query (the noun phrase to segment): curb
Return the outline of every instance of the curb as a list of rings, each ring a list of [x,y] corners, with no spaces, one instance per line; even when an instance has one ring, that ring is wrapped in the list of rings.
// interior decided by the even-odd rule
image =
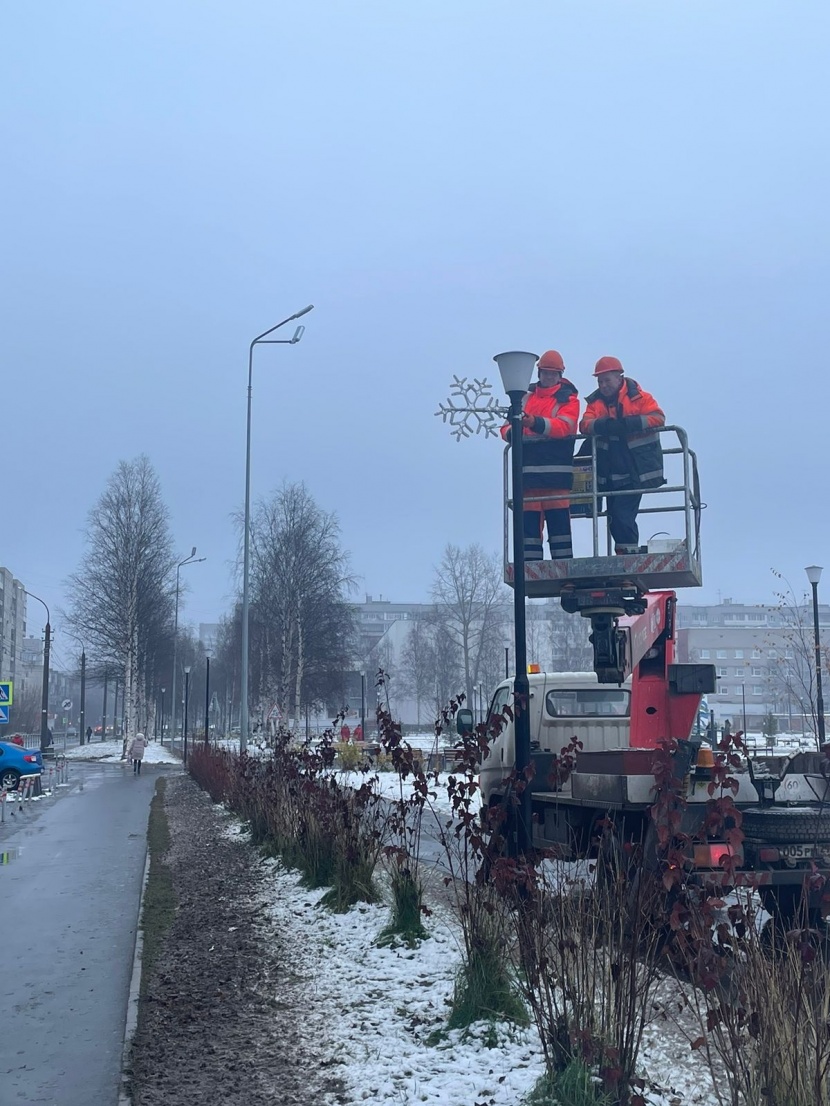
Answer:
[[[141,892],[136,922],[136,934],[132,970],[128,998],[122,1054],[120,1086],[117,1106],[131,1106],[132,1098],[128,1090],[128,1082],[125,1070],[129,1059],[129,1055],[138,1020],[139,994],[141,979],[143,944],[143,931],[141,923],[145,895],[150,869],[150,853],[148,844],[145,861]]]

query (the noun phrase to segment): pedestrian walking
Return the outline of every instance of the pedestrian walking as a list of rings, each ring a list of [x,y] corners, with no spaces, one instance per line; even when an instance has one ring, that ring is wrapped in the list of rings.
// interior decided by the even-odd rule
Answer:
[[[93,732],[92,727],[88,726],[86,730],[86,738],[87,744],[91,743]]]
[[[617,555],[636,554],[639,550],[639,531],[636,521],[643,490],[658,487],[666,483],[663,470],[663,455],[657,429],[665,425],[665,416],[655,399],[634,380],[624,377],[623,365],[616,357],[604,356],[597,361],[594,373],[598,387],[586,400],[587,408],[580,424],[580,432],[595,438],[598,490],[604,492],[632,492],[624,495],[613,495],[608,498],[608,522]]]
[[[134,774],[140,775],[142,761],[146,746],[146,741],[144,733],[138,733],[130,746],[129,755],[132,760]]]
[[[538,382],[531,384],[523,405],[522,430],[523,438],[522,493],[524,552],[525,560],[541,560],[543,556],[543,528],[546,524],[551,558],[555,560],[573,558],[569,494],[573,486],[573,453],[579,415],[578,391],[564,376],[564,361],[559,351],[549,350],[537,362]],[[509,423],[502,426],[501,437],[509,443],[512,429]]]

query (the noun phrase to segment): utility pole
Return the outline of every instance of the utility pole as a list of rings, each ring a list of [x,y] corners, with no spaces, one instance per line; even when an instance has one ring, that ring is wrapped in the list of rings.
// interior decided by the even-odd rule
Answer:
[[[79,725],[80,737],[80,744],[84,745],[86,739],[85,732],[85,705],[86,683],[86,662],[85,649],[82,647],[81,660],[80,683],[80,721]]]

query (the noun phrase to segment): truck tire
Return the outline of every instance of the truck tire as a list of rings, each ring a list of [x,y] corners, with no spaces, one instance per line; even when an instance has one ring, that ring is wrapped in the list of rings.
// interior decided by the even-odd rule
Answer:
[[[830,808],[819,811],[780,807],[782,808],[744,808],[741,829],[747,838],[783,843],[809,843],[817,841],[830,841]]]

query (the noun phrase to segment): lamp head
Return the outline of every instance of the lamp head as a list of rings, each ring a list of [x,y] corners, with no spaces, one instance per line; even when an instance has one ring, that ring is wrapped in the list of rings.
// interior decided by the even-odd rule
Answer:
[[[305,325],[299,325],[296,329],[293,336],[290,340],[290,344],[295,344],[300,341],[303,335],[305,329]]]
[[[186,675],[189,675],[191,671],[191,666],[189,665],[185,665],[184,667],[184,671]]]
[[[493,360],[497,363],[505,392],[509,395],[516,392],[527,393],[533,373],[539,355],[524,351],[509,351],[494,356]]]
[[[312,310],[314,305],[310,304],[301,310],[290,317],[291,322],[292,321],[301,317],[308,313]]]
[[[190,556],[195,558],[196,552],[197,550],[195,546],[193,546],[192,549]]]
[[[818,585],[823,570],[822,566],[810,565],[805,570],[808,580],[811,585]]]

